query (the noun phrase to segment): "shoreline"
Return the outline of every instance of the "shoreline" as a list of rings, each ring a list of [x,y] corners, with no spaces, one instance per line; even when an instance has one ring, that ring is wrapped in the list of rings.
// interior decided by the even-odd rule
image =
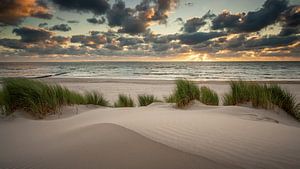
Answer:
[[[145,84],[174,84],[176,80],[171,80],[151,79],[131,79],[103,78],[80,78],[76,77],[68,78],[55,78],[49,77],[51,78],[45,78],[37,79],[48,82],[67,83],[71,82],[98,83],[126,83]],[[300,84],[300,80],[272,80],[268,81],[264,80],[244,80],[242,81],[251,82],[265,83],[274,84],[274,83],[281,84]],[[227,84],[232,81],[228,80],[190,80],[198,84]]]

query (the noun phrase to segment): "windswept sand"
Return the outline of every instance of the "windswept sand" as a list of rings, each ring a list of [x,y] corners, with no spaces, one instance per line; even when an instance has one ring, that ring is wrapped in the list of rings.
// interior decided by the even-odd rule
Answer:
[[[126,108],[104,108],[95,106],[72,108],[65,108],[64,112],[70,116],[55,118],[51,117],[47,120],[32,120],[23,116],[18,116],[14,120],[0,120],[0,168],[49,168],[53,169],[60,168],[64,169],[71,168],[135,169],[154,169],[158,168],[167,169],[213,168],[276,169],[300,169],[300,123],[296,121],[285,113],[238,106],[206,106],[196,102],[187,109],[176,109],[172,104],[162,103],[155,103],[146,107]],[[120,83],[117,90],[132,89],[124,91],[134,95],[142,91],[145,86],[150,86],[143,91],[148,92],[149,88],[157,88],[152,93],[164,93],[164,89],[168,87],[168,93],[172,90],[173,84],[166,83],[161,85],[155,84],[130,84]],[[117,87],[118,83],[87,83],[83,85],[76,83],[62,82],[68,86],[76,90],[94,89],[102,91],[107,96],[112,93],[107,89]],[[212,87],[217,86],[218,92],[227,92],[219,89],[228,89],[228,84],[207,84]],[[299,84],[284,84],[297,91],[293,91],[299,99]],[[115,97],[109,97],[112,101]]]

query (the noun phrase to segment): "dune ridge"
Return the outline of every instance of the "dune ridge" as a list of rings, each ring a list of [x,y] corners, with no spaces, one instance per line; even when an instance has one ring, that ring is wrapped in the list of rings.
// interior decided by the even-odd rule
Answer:
[[[22,118],[17,118],[13,123],[7,122],[0,123],[0,135],[4,136],[0,144],[0,148],[8,151],[0,157],[1,163],[14,159],[17,161],[22,160],[17,158],[19,153],[28,153],[32,145],[36,148],[46,146],[50,143],[57,147],[62,144],[71,146],[63,141],[70,139],[78,140],[81,146],[85,146],[91,148],[101,146],[101,142],[92,144],[88,141],[80,133],[89,130],[82,130],[93,126],[98,126],[109,123],[121,126],[138,133],[143,136],[154,141],[188,154],[193,154],[202,160],[207,158],[210,167],[219,164],[224,167],[233,168],[274,168],[288,168],[295,169],[300,167],[300,149],[298,145],[300,141],[300,126],[297,121],[287,116],[266,110],[235,106],[206,106],[196,103],[186,110],[174,109],[173,105],[169,104],[158,103],[147,107],[131,108],[104,108],[94,109],[71,117],[55,120],[46,120],[38,121]],[[97,134],[101,127],[97,127],[91,133],[90,139],[97,138],[104,138],[109,135],[106,132]],[[83,150],[78,150],[76,146],[69,149],[73,151],[71,154],[82,153]],[[189,165],[201,166],[200,164],[192,160]],[[193,168],[186,164],[183,159],[178,161],[184,162],[186,168]],[[45,157],[44,162],[50,160]],[[133,146],[138,142],[134,141]],[[39,161],[39,158],[32,158]],[[51,138],[61,138],[57,140]],[[21,149],[25,146],[26,150]],[[106,159],[102,159],[104,163]]]

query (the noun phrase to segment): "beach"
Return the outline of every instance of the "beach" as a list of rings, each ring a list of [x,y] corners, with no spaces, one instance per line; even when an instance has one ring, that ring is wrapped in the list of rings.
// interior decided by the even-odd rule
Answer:
[[[0,157],[0,168],[49,168],[53,169],[60,168],[89,168],[138,169],[142,168],[159,169],[225,168],[264,169],[295,169],[300,168],[300,123],[295,119],[280,109],[269,110],[254,108],[248,105],[230,106],[222,106],[222,98],[218,106],[208,106],[194,100],[188,107],[181,109],[177,108],[171,103],[157,102],[145,107],[121,108],[113,108],[89,105],[71,106],[64,107],[58,114],[50,116],[42,120],[35,120],[21,112],[16,112],[13,117],[0,119],[1,150]],[[171,80],[132,80],[77,78],[46,78],[41,80],[49,84],[60,84],[74,91],[82,92],[95,90],[101,92],[112,104],[120,94],[130,95],[136,103],[138,94],[154,94],[160,101],[172,92],[175,86],[175,82]],[[229,89],[229,83],[225,81],[197,81],[196,84],[200,86],[207,86],[214,90],[221,98]],[[292,93],[300,103],[300,86],[298,81],[278,81],[279,85]]]

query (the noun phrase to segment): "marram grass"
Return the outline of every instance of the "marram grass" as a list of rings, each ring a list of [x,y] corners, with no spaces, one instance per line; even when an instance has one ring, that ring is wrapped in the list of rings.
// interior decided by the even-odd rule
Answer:
[[[144,94],[142,95],[138,95],[138,98],[139,106],[147,106],[153,103],[154,102],[158,102],[158,99],[153,95],[148,95]]]
[[[102,95],[95,92],[90,93],[86,93],[85,95],[72,91],[66,88],[59,85],[49,85],[44,83],[40,81],[21,78],[8,78],[3,80],[3,87],[0,93],[0,101],[2,109],[5,115],[9,115],[18,109],[22,109],[27,112],[38,118],[42,118],[49,114],[53,114],[60,111],[62,106],[78,104],[93,104],[106,106],[108,103],[102,96]]]
[[[209,88],[205,86],[202,86],[200,89],[200,94],[199,101],[207,105],[218,105],[219,103],[219,98],[216,92]]]
[[[0,105],[1,107],[4,103],[4,95],[3,97],[4,94],[2,88],[0,91]]]
[[[135,105],[133,99],[129,96],[121,94],[118,96],[118,100],[114,103],[114,107],[134,107]]]
[[[176,99],[174,94],[172,94],[166,97],[164,97],[165,102],[168,103],[176,103]]]
[[[0,112],[1,114],[4,113],[4,93],[2,89],[0,89]]]
[[[183,80],[181,79],[176,81],[176,87],[173,94],[171,94],[167,99],[166,97],[167,102],[172,102],[174,101],[176,103],[177,107],[182,108],[186,106],[193,100],[194,100],[198,99],[200,95],[200,91],[198,86],[192,82],[187,80]]]
[[[90,104],[104,106],[109,106],[109,102],[105,99],[101,93],[94,91],[90,92],[86,92],[84,96],[85,100],[86,105],[87,104]]]
[[[234,105],[242,103],[251,102],[253,107],[261,108],[270,109],[276,106],[287,112],[289,114],[300,120],[300,103],[297,104],[295,97],[291,93],[284,89],[283,89],[278,85],[273,85],[275,84],[269,85],[263,84],[263,85],[253,82],[237,81],[232,81],[230,84],[231,91],[223,96],[223,105]]]
[[[169,103],[176,103],[177,107],[182,108],[186,106],[193,100],[198,100],[203,103],[209,105],[218,105],[219,101],[219,99],[218,95],[214,91],[209,88],[204,86],[199,89],[199,87],[191,81],[183,79],[176,81],[176,87],[174,91],[170,96],[166,97],[165,96],[165,101]]]

